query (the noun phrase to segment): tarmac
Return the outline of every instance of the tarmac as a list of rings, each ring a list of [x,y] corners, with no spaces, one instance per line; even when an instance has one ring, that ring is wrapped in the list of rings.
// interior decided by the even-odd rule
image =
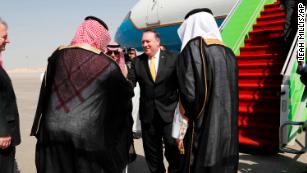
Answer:
[[[40,73],[34,72],[36,73],[11,73],[9,74],[12,80],[16,95],[20,116],[20,122],[22,142],[17,148],[16,155],[16,159],[20,173],[36,173],[35,162],[35,147],[36,141],[35,137],[29,136],[32,125],[37,104],[41,81],[40,80]],[[281,153],[270,155],[255,155],[240,153],[239,172],[240,173],[307,173],[307,154],[298,155]],[[135,145],[137,156],[136,160],[128,166],[128,173],[149,173],[149,171],[145,159],[141,139],[135,140]],[[301,135],[298,142],[294,148],[300,148],[304,140],[303,135]]]

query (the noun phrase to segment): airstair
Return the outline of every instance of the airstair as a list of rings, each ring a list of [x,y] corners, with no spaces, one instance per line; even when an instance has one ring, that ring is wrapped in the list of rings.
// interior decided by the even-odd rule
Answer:
[[[239,141],[241,148],[261,149],[267,149],[271,151],[286,151],[282,146],[286,145],[294,139],[299,128],[306,125],[307,113],[306,107],[302,107],[306,99],[303,99],[304,85],[300,82],[299,77],[295,72],[297,67],[294,43],[289,52],[285,51],[285,47],[283,39],[283,33],[285,22],[285,10],[281,8],[279,1],[269,0],[256,1],[252,0],[240,0],[237,4],[221,28],[224,42],[233,49],[237,56],[239,71],[239,116],[238,120],[239,132]]]

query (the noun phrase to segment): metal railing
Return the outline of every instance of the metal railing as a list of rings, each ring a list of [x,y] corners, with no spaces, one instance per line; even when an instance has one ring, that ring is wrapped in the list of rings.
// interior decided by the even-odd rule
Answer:
[[[306,147],[307,141],[307,134],[305,131],[305,141],[304,145],[301,150],[297,150],[289,148],[286,148],[286,145],[283,145],[282,141],[284,140],[283,137],[282,131],[287,130],[288,126],[301,126],[305,128],[306,130],[307,126],[307,121],[301,122],[288,121],[284,123],[283,123],[280,128],[280,145],[279,147],[280,151],[294,154],[302,154],[306,152],[307,150],[307,145]]]
[[[241,0],[237,0],[236,4],[234,5],[229,13],[222,23],[219,28],[220,32],[222,32],[224,28],[224,26],[228,23],[229,19],[230,17],[231,19],[231,17],[234,13],[241,2]]]
[[[290,77],[293,71],[294,66],[297,61],[297,54],[298,48],[297,44],[298,40],[298,36],[299,32],[297,30],[297,32],[291,46],[289,51],[285,62],[281,72],[280,74],[283,76],[283,79],[281,87],[281,104],[280,119],[280,123],[281,125],[279,131],[279,139],[280,137],[279,147],[280,151],[295,154],[302,154],[306,152],[307,152],[307,134],[305,131],[305,143],[301,150],[296,150],[288,148],[287,148],[286,144],[288,140],[288,131],[289,127],[298,126],[304,127],[306,130],[307,126],[307,121],[289,121],[289,103],[290,105],[289,96],[289,87]],[[307,25],[306,21],[305,26]],[[292,138],[291,135],[290,138]]]

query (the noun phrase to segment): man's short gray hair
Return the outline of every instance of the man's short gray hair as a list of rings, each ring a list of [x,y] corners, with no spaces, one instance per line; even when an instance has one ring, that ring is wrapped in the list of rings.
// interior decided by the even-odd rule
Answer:
[[[3,24],[7,29],[8,26],[6,22],[0,17],[0,24]]]

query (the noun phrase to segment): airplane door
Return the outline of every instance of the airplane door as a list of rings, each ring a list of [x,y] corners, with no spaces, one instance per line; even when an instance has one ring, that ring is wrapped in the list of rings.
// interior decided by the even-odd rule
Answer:
[[[159,13],[160,4],[159,0],[148,0],[147,10],[146,23],[147,27],[149,27],[153,26],[158,25],[160,24]]]

